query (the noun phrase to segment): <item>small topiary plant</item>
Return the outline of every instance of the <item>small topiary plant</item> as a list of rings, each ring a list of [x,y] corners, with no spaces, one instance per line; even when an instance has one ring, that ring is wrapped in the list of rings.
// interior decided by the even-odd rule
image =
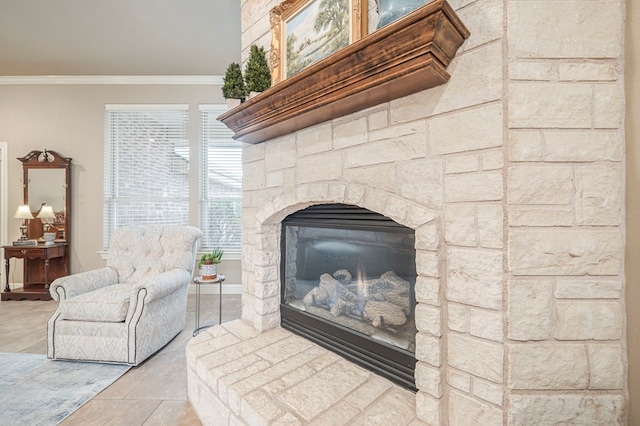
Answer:
[[[250,52],[245,71],[245,78],[246,88],[248,92],[262,92],[271,86],[271,73],[268,65],[266,53],[263,47],[259,47],[253,44],[250,48]]]
[[[233,62],[227,68],[223,81],[222,93],[225,99],[239,99],[244,100],[246,96],[247,92],[242,74],[240,64]]]

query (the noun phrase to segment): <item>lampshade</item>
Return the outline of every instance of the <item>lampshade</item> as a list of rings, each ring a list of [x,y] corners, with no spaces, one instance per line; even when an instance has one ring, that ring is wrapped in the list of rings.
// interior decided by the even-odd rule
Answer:
[[[30,209],[29,205],[20,205],[16,211],[14,215],[14,218],[21,219],[34,219],[34,218]]]
[[[53,210],[53,207],[48,205],[43,205],[40,210],[36,217],[40,219],[55,219],[55,214]]]

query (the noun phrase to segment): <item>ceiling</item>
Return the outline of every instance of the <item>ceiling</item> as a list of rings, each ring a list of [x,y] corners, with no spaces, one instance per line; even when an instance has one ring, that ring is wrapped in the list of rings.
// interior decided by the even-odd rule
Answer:
[[[223,75],[229,63],[240,62],[241,40],[240,15],[240,0],[0,0],[0,76],[88,75],[153,75],[208,76]]]

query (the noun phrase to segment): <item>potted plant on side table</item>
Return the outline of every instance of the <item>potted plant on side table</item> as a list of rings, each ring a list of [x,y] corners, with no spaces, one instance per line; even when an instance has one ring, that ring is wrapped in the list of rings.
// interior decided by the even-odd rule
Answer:
[[[205,253],[202,255],[199,263],[200,273],[203,280],[213,280],[217,278],[217,264],[221,263],[221,261],[224,251],[219,248],[215,248],[209,253]]]

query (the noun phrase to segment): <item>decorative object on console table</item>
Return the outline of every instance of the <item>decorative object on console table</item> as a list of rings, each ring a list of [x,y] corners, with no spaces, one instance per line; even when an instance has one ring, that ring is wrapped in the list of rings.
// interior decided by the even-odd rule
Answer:
[[[53,210],[53,207],[45,204],[42,204],[41,208],[36,217],[36,218],[40,219],[43,225],[43,238],[45,242],[45,245],[53,245],[56,237],[56,233],[50,232],[51,223],[55,220],[56,216]]]
[[[221,261],[224,252],[221,248],[213,249],[211,253],[204,253],[201,257],[199,264],[199,267],[201,272],[201,276],[203,280],[211,280],[216,279],[217,275],[217,266]]]
[[[246,89],[240,65],[238,63],[233,62],[228,67],[223,78],[223,85],[222,89],[223,97],[226,99],[228,108],[231,109],[239,105],[243,102],[246,97]]]
[[[259,47],[256,45],[252,45],[250,49],[250,54],[246,65],[244,78],[246,89],[249,93],[250,98],[268,89],[271,85],[271,72],[269,68],[265,51],[263,47]]]
[[[27,233],[28,228],[27,223],[30,220],[35,219],[30,209],[29,205],[19,205],[13,217],[17,219],[22,219],[22,225],[20,226],[21,234],[20,238],[13,243],[16,245],[30,245],[29,240]]]

